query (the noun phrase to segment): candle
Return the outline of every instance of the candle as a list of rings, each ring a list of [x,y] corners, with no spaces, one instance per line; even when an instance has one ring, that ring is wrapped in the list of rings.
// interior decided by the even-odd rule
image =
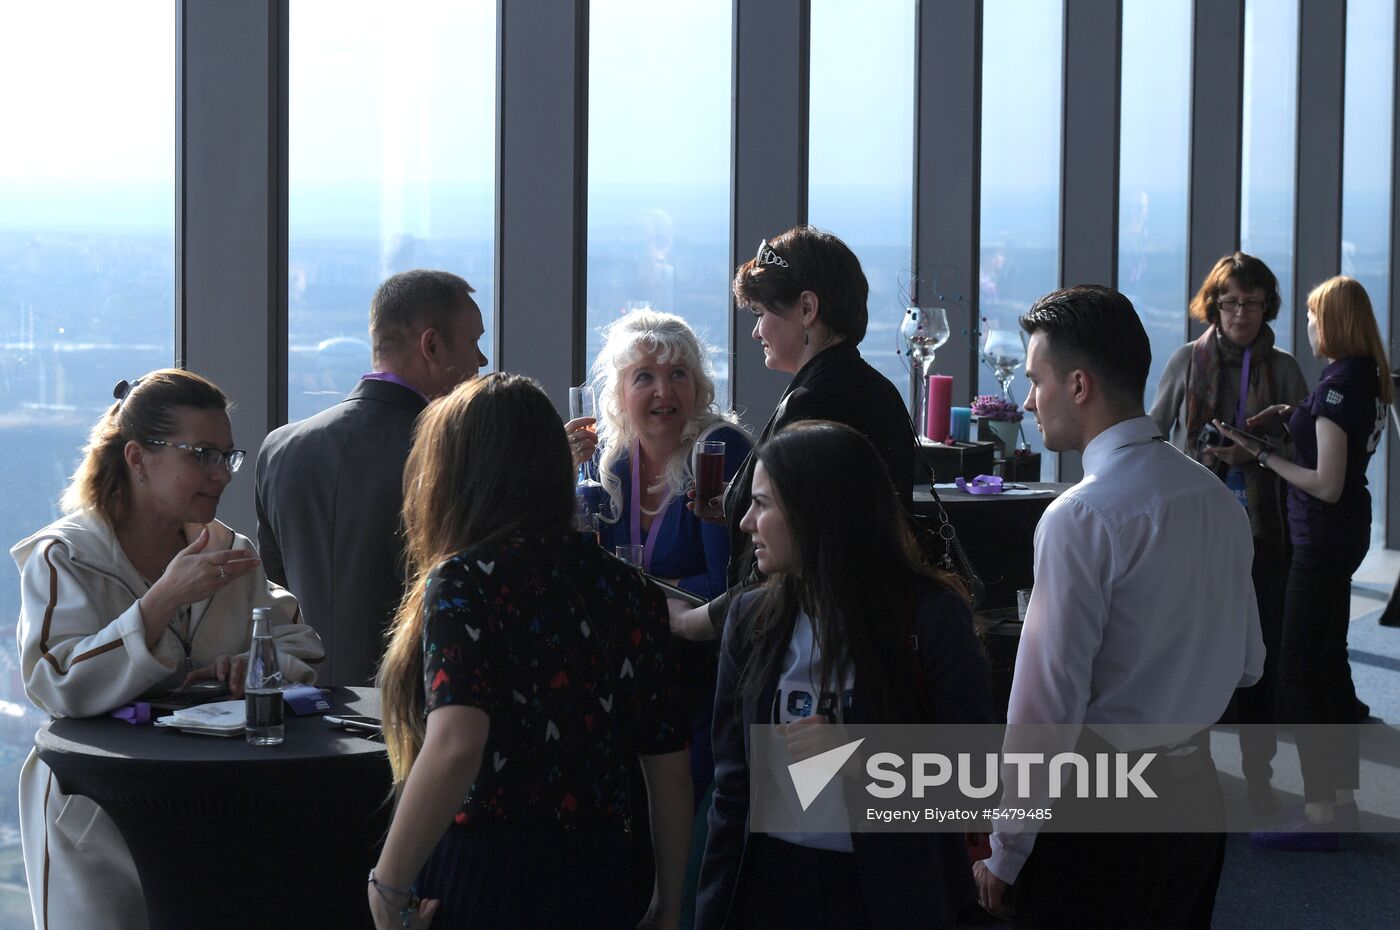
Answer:
[[[970,441],[971,408],[953,406],[950,412],[950,432],[953,441],[964,442]]]
[[[946,442],[949,436],[950,411],[953,380],[952,376],[938,375],[929,375],[927,381],[924,433],[927,438],[936,442]]]

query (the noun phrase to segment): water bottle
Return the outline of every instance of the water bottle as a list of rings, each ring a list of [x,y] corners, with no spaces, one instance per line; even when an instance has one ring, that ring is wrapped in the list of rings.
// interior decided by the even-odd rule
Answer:
[[[284,736],[282,687],[283,683],[281,664],[272,630],[272,608],[255,608],[252,613],[253,621],[252,643],[248,655],[245,683],[246,725],[246,736],[248,743],[261,746],[270,746],[282,744]]]

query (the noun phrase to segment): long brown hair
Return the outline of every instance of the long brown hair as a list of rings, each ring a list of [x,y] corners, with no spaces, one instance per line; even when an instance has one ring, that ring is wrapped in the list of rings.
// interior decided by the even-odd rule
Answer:
[[[790,530],[800,573],[771,575],[752,624],[741,632],[748,644],[737,695],[753,700],[784,658],[800,608],[817,620],[822,688],[836,685],[841,664],[853,664],[862,699],[878,722],[919,722],[910,715],[924,704],[909,646],[914,598],[922,587],[949,589],[966,602],[966,591],[956,576],[930,568],[925,562],[880,455],[862,434],[840,423],[816,420],[798,422],[780,431],[754,451],[774,487]]]
[[[403,513],[408,581],[378,673],[385,737],[397,791],[402,789],[425,735],[422,636],[425,619],[425,594],[432,571],[439,563],[459,553],[528,530],[563,533],[568,529],[573,507],[571,458],[560,418],[537,382],[522,376],[494,373],[459,384],[451,393],[433,402],[420,416],[405,468]]]
[[[220,388],[202,376],[180,369],[163,369],[150,372],[132,382],[120,381],[114,391],[115,401],[92,428],[79,465],[61,498],[61,507],[66,514],[89,508],[102,515],[114,529],[127,516],[130,504],[130,473],[124,457],[125,445],[131,441],[141,442],[169,437],[177,426],[176,411],[180,408],[229,411],[232,406]]]

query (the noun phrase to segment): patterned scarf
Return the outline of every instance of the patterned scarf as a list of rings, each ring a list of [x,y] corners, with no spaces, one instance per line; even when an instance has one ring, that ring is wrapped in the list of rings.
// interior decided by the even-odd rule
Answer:
[[[1215,468],[1218,460],[1212,455],[1198,453],[1199,435],[1206,423],[1215,418],[1233,424],[1237,411],[1220,409],[1221,381],[1227,368],[1241,368],[1245,349],[1218,335],[1218,328],[1212,324],[1194,344],[1186,387],[1186,451],[1207,467]],[[1245,401],[1245,416],[1252,416],[1272,403],[1270,364],[1275,338],[1270,326],[1263,324],[1252,346],[1250,372]]]

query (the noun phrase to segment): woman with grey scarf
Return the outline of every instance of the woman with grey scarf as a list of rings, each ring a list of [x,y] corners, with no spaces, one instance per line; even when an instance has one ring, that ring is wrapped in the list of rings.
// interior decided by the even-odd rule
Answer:
[[[1295,357],[1275,346],[1275,336],[1268,323],[1277,317],[1281,301],[1276,277],[1263,261],[1241,252],[1222,257],[1208,274],[1190,306],[1190,317],[1208,324],[1203,335],[1173,352],[1160,382],[1150,415],[1173,444],[1212,470],[1235,492],[1251,519],[1255,551],[1252,572],[1267,655],[1263,675],[1258,684],[1238,691],[1235,699],[1243,729],[1240,742],[1250,804],[1259,813],[1267,813],[1278,804],[1270,783],[1276,745],[1275,686],[1289,552],[1282,483],[1276,474],[1264,468],[1235,444],[1223,445],[1205,429],[1214,418],[1243,428],[1246,419],[1276,403],[1294,404],[1307,396],[1309,390]],[[1263,435],[1282,450],[1289,441],[1281,425]]]

